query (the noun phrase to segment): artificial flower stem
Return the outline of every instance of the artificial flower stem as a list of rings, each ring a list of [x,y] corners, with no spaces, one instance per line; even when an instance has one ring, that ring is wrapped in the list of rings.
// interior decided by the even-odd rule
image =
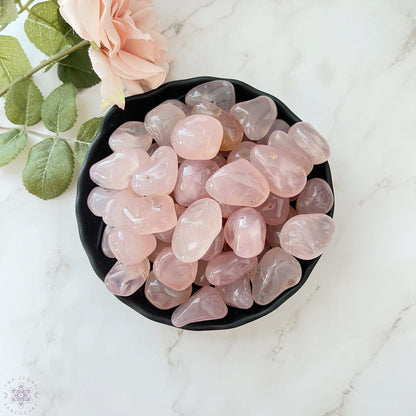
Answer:
[[[31,0],[27,1],[23,6],[20,1],[17,2],[20,8],[19,12],[18,10],[18,14],[19,14],[28,9],[28,7],[36,0]]]

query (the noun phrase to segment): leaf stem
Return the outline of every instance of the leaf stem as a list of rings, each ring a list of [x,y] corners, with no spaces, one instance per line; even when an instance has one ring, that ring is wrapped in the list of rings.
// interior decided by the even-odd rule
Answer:
[[[4,95],[13,85],[23,80],[31,77],[31,76],[45,67],[64,58],[71,53],[85,46],[90,44],[90,41],[84,40],[68,49],[65,49],[59,52],[48,59],[42,62],[33,68],[25,74],[15,80],[0,91],[0,97]],[[35,0],[29,0],[26,4],[30,3]]]
[[[20,8],[19,12],[18,10],[18,14],[19,14],[28,9],[29,7],[35,0],[28,0],[27,3],[25,3],[22,7],[21,1],[19,1],[17,2]]]

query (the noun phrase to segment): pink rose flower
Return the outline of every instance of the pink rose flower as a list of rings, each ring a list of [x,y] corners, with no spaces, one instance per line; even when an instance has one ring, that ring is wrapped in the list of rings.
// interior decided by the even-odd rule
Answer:
[[[151,0],[60,0],[60,11],[62,16],[82,38],[95,43],[88,49],[93,68],[102,81],[101,92],[103,99],[102,108],[114,103],[123,109],[125,103],[123,87],[123,82],[126,89],[126,94],[130,95],[144,92],[143,87],[152,89],[158,87],[165,79],[168,67],[165,57],[167,46],[167,40],[160,34],[159,20]]]

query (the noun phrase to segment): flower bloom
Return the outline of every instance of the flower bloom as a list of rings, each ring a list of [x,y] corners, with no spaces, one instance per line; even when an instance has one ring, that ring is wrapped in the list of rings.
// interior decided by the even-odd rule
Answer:
[[[124,109],[125,102],[123,87],[123,82],[126,89],[126,94],[130,95],[144,92],[143,87],[152,89],[158,87],[165,79],[168,68],[165,58],[167,46],[167,39],[160,33],[159,20],[151,0],[60,0],[60,12],[63,17],[82,38],[94,42],[89,50],[89,54],[93,68],[102,81],[101,94],[103,98],[102,107],[115,104]]]

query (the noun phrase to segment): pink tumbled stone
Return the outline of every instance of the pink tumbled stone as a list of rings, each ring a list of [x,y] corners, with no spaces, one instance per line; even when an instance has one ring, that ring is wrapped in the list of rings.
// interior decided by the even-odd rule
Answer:
[[[122,191],[116,193],[111,196],[106,205],[103,214],[103,219],[104,223],[110,226],[119,226],[125,223],[124,211],[125,207],[129,206],[133,202],[131,201],[136,201],[139,197],[129,189]]]
[[[251,150],[256,144],[252,142],[248,141],[243,141],[245,142],[240,143],[236,148],[231,151],[227,158],[227,163],[229,163],[242,159],[250,160],[250,154]]]
[[[289,131],[290,127],[290,125],[285,121],[281,119],[275,119],[269,131],[265,137],[267,137],[268,138],[272,132],[277,131],[282,131],[286,133]]]
[[[327,215],[318,213],[319,214],[303,214],[294,216],[285,223],[280,234],[280,243],[282,248],[288,253],[300,259],[309,260],[317,257],[322,254],[329,244],[334,232],[334,222],[332,218]]]
[[[158,239],[155,241],[157,242],[156,247],[153,251],[148,257],[151,262],[154,262],[156,258],[159,254],[162,251],[167,248],[170,248],[171,244],[169,243],[164,242]]]
[[[287,218],[289,211],[289,199],[280,197],[272,193],[271,192],[266,201],[262,205],[257,208],[262,215],[265,220],[266,224],[271,225],[276,225],[283,224]]]
[[[186,263],[179,260],[174,254],[171,248],[163,249],[156,258],[153,264],[153,270],[158,280],[172,289],[180,291],[185,289],[191,285],[195,279],[198,266],[198,262],[188,262]]]
[[[227,160],[226,159],[221,153],[218,153],[215,157],[210,160],[214,162],[220,167],[221,167],[227,164]]]
[[[188,206],[199,199],[210,197],[206,189],[206,182],[219,167],[213,160],[185,160],[180,166],[177,180],[174,192],[174,196],[177,203],[183,206]]]
[[[230,215],[238,209],[242,207],[241,206],[235,205],[229,205],[219,202],[220,207],[222,212],[222,217],[226,219],[229,218]]]
[[[281,230],[283,227],[284,223],[280,223],[282,224],[274,225],[267,225],[266,228],[266,242],[272,247],[280,247],[280,234]],[[298,214],[297,213],[294,208],[290,206],[288,215],[285,221],[294,216]]]
[[[230,109],[230,114],[234,116],[241,124],[247,137],[251,140],[257,141],[264,137],[267,134],[276,118],[277,114],[277,107],[273,100],[266,96],[260,96],[250,100],[236,104]]]
[[[223,129],[221,123],[216,119],[210,116],[202,115],[191,115],[180,121],[176,124],[172,132],[171,137],[172,146],[178,155],[186,159],[201,160],[208,160],[214,158],[219,151],[223,135]]]
[[[159,148],[159,145],[156,143],[152,143],[148,150],[147,151],[148,155],[151,156],[152,156],[155,151]]]
[[[171,318],[173,326],[182,327],[191,323],[196,322],[220,319],[226,316],[228,309],[224,301],[217,290],[210,286],[205,286],[200,289],[183,304],[178,307],[173,313]]]
[[[87,204],[90,210],[94,215],[99,216],[103,216],[104,211],[105,207],[109,200],[117,191],[104,189],[100,187],[94,187],[90,193],[87,200]]]
[[[296,209],[299,214],[316,213],[327,213],[331,208],[333,204],[333,193],[328,183],[320,178],[314,178],[307,181],[304,189],[298,197],[296,204]]]
[[[206,188],[210,196],[220,202],[229,205],[235,205],[255,207],[261,205],[268,197],[270,189],[267,181],[257,168],[248,161],[243,159],[225,165],[213,174],[206,184]]]
[[[143,122],[134,121],[130,121],[123,124],[116,129],[111,135],[109,139],[109,145],[111,149],[115,152],[123,149],[135,147],[142,149],[145,151],[147,151],[152,143],[152,137],[146,130]]]
[[[205,261],[208,261],[212,259],[220,253],[223,249],[225,240],[223,231],[222,229],[210,246],[208,250],[201,259]]]
[[[177,306],[183,303],[188,299],[192,292],[192,286],[189,286],[183,290],[178,291],[171,288],[165,285],[157,279],[153,271],[149,275],[146,281],[144,292],[145,296],[150,303],[159,309],[166,310]]]
[[[186,104],[181,101],[177,99],[168,99],[161,103],[164,104],[168,104],[173,105],[177,107],[183,111],[186,115],[186,116],[190,115],[190,111],[191,109]]]
[[[172,249],[176,257],[183,262],[195,262],[203,257],[210,247],[214,240],[220,232],[222,227],[222,219],[221,210],[217,202],[209,198],[203,198],[191,204],[179,218],[173,234],[172,243]]]
[[[109,246],[108,240],[108,236],[113,227],[107,226],[104,229],[101,244],[101,248],[104,255],[109,258],[115,258],[115,257],[111,250]]]
[[[145,259],[137,264],[127,265],[117,262],[114,265],[106,275],[104,282],[108,290],[114,294],[120,296],[129,296],[137,291],[142,286],[149,274],[150,268],[150,264],[148,259]]]
[[[248,208],[244,207],[234,212],[228,219],[224,227],[224,233],[225,239],[238,257],[249,258],[254,257],[261,253],[264,247],[266,234],[266,225],[263,217],[255,208]]]
[[[186,104],[190,107],[202,102],[209,102],[214,104],[226,111],[229,111],[231,107],[235,104],[235,93],[234,86],[230,82],[223,80],[214,80],[199,85],[190,90],[186,95],[185,100]]]
[[[255,302],[260,305],[267,305],[275,299],[287,289],[296,285],[300,281],[302,274],[301,266],[297,260],[292,256],[284,251],[280,248],[276,247],[267,252],[259,263],[251,277],[252,283],[252,291]]]
[[[290,157],[284,153],[270,146],[262,145],[257,145],[251,150],[250,157],[251,162],[264,176],[267,180],[269,184],[271,192],[279,196],[287,198],[297,194],[303,189],[306,183],[306,174],[302,167]]]
[[[303,122],[298,122],[292,126],[289,130],[289,136],[293,137],[297,145],[307,153],[311,159],[313,164],[319,164],[324,162],[328,160],[330,154],[330,150],[329,145],[323,136],[319,134],[313,126],[307,123]]]
[[[196,277],[193,283],[196,285],[201,286],[209,286],[210,284],[206,278],[206,269],[208,262],[203,260],[199,260],[198,263],[198,268]]]
[[[210,261],[208,263],[205,274],[208,281],[215,286],[223,286],[231,284],[245,275],[253,269],[257,264],[257,257],[247,258],[242,258],[236,255],[232,250],[228,252],[225,252],[218,255]]]
[[[116,259],[125,265],[138,264],[150,255],[156,247],[156,238],[152,235],[140,235],[134,232],[127,226],[121,226],[119,227],[114,227],[109,233],[108,238],[109,246]]]
[[[157,233],[153,233],[157,240],[158,240],[162,241],[166,243],[171,243],[173,235],[174,229],[175,227],[172,228],[166,231]]]
[[[233,283],[229,285],[225,286],[216,286],[216,288],[227,305],[237,308],[242,309],[249,309],[253,304],[253,297],[251,291],[250,280],[247,274]]]
[[[161,194],[170,194],[173,190],[175,186],[178,174],[178,159],[176,153],[171,147],[165,146],[161,146],[154,152],[150,158],[146,155],[147,159],[143,161],[135,172],[132,179],[131,184],[133,191],[142,196]]]
[[[144,124],[146,129],[153,137],[159,146],[171,146],[171,134],[174,127],[179,121],[185,119],[186,115],[181,109],[176,106],[169,104],[160,104],[147,113],[145,117]]]

